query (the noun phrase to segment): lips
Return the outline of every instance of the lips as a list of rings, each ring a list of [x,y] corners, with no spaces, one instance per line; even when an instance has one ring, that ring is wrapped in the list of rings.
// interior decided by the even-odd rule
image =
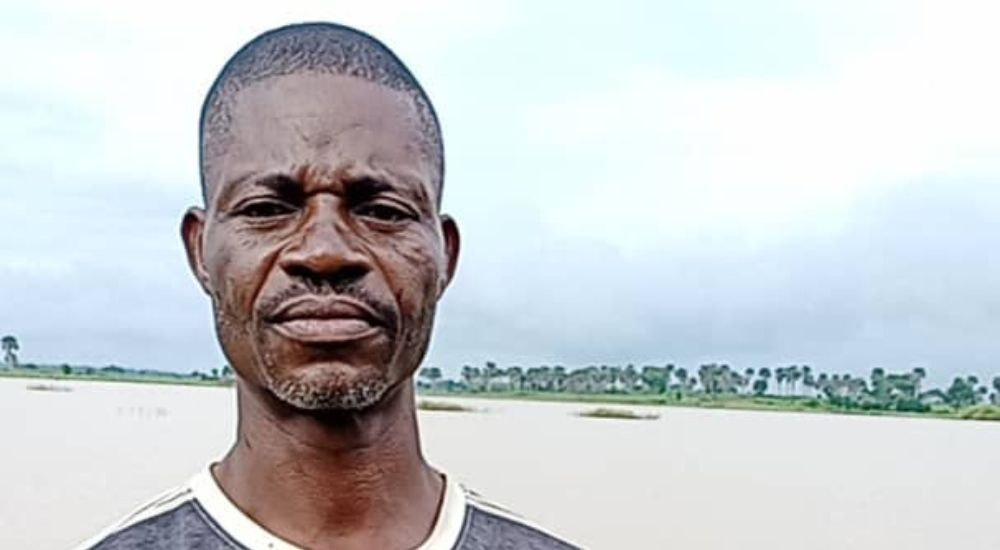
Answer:
[[[309,296],[290,300],[284,303],[271,315],[266,319],[275,330],[287,338],[308,344],[336,344],[350,342],[372,337],[382,329],[384,323],[370,307],[359,301],[341,296],[326,298]]]

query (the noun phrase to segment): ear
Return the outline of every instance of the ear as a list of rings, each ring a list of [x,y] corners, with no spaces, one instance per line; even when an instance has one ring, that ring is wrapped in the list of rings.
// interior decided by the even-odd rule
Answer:
[[[212,296],[212,289],[209,276],[204,263],[203,248],[203,238],[205,222],[205,212],[202,208],[192,207],[186,211],[181,224],[181,235],[186,251],[189,267],[205,293]]]
[[[460,234],[456,222],[449,215],[443,215],[441,219],[441,227],[444,240],[444,249],[446,256],[446,270],[442,277],[439,287],[439,299],[448,286],[456,273],[460,249]]]

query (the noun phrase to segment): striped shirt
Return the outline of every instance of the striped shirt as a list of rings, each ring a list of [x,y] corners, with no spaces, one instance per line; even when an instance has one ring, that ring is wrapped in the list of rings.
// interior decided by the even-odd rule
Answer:
[[[109,529],[80,546],[78,550],[163,549],[232,550],[302,550],[269,532],[237,508],[222,491],[209,469],[204,469],[183,486],[168,492],[137,510]],[[533,524],[491,503],[448,478],[445,483],[445,493],[437,519],[429,537],[417,550],[486,550],[490,549],[571,550],[578,548]]]

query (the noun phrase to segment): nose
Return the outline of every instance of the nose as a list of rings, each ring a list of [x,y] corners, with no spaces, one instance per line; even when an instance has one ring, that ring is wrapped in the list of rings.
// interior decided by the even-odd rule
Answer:
[[[350,231],[339,212],[336,199],[324,197],[315,197],[307,206],[303,223],[298,229],[293,241],[283,252],[278,261],[281,268],[292,277],[301,279],[308,283],[335,285],[359,279],[372,269],[369,257],[350,242]]]

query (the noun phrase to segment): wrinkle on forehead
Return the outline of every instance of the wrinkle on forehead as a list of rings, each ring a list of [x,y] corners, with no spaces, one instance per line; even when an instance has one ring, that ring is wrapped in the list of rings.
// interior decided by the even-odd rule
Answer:
[[[405,177],[436,188],[439,177],[433,155],[428,154],[427,135],[420,129],[416,106],[407,94],[354,77],[306,73],[272,78],[242,89],[234,98],[232,127],[228,145],[212,161],[209,173],[212,188],[217,188],[219,182],[234,181],[230,174],[287,172],[293,166],[313,165],[334,168],[359,164]]]
[[[288,166],[317,163],[338,164],[348,158],[363,162],[371,157],[388,159],[388,163],[407,172],[416,171],[427,184],[438,188],[441,175],[431,138],[421,127],[417,106],[408,94],[357,77],[311,73],[297,73],[265,79],[241,90],[232,97],[232,121],[225,142],[213,148],[214,154],[206,158],[206,185],[209,198],[216,194],[220,183],[235,179],[231,176],[236,173],[287,170]]]
[[[343,134],[347,134],[355,130],[363,128],[362,123],[357,123],[349,124],[344,128],[338,132],[334,132],[326,128],[322,127],[315,129],[309,128],[307,122],[312,122],[316,119],[307,115],[290,115],[291,124],[294,131],[300,140],[317,148],[321,148],[326,147],[332,144],[334,140],[340,138]]]

